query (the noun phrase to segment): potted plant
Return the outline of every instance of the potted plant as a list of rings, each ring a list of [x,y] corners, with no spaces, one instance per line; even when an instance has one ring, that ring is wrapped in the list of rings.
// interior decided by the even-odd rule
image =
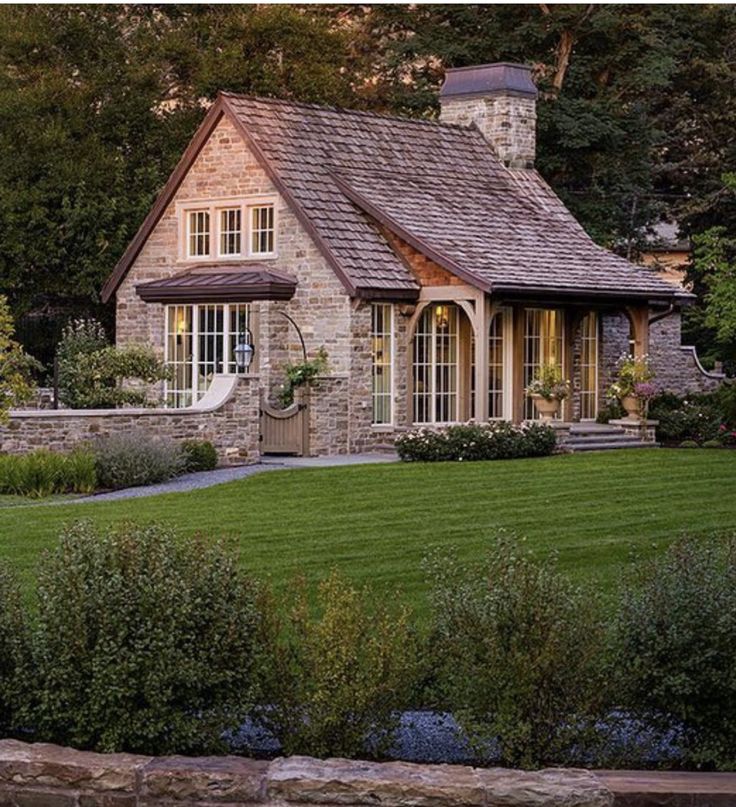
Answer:
[[[548,363],[541,366],[524,392],[532,398],[536,410],[544,421],[549,421],[558,414],[560,402],[569,395],[569,382],[563,380],[560,367],[554,363]]]
[[[650,382],[655,374],[649,364],[647,356],[635,357],[629,354],[622,354],[617,363],[616,379],[609,389],[609,397],[618,399],[627,414],[627,418],[631,420],[637,420],[644,414],[649,401],[656,393],[656,387]]]

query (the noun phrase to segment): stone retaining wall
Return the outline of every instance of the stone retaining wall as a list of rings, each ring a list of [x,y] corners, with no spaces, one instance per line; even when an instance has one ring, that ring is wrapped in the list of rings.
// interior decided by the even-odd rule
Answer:
[[[209,440],[213,443],[218,453],[219,462],[224,465],[258,462],[259,456],[259,381],[255,376],[231,377],[222,376],[214,381],[208,394],[196,408],[177,409],[59,410],[18,410],[13,412],[7,426],[0,426],[0,452],[19,454],[41,448],[63,452],[69,451],[88,441],[108,435],[135,432],[154,437]]]
[[[656,807],[723,807],[736,803],[736,775],[550,769],[535,772],[393,762],[385,763],[331,759],[322,761],[306,757],[279,758],[269,762],[237,757],[152,757],[128,754],[95,754],[44,744],[30,744],[4,739],[0,743],[0,806],[5,807],[232,807],[257,804],[278,807],[297,805],[396,807]]]

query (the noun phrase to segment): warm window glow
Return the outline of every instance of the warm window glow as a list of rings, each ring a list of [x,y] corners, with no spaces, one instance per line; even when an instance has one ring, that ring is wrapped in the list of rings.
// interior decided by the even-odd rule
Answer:
[[[208,210],[194,210],[189,212],[188,217],[188,253],[190,257],[196,257],[209,256],[210,252],[210,214]]]
[[[564,366],[563,353],[564,337],[563,312],[559,310],[547,309],[525,309],[524,349],[523,364],[523,384],[525,388],[529,385],[542,365],[549,364],[556,364],[562,372]],[[524,417],[530,419],[539,417],[533,404],[531,397],[527,396],[525,400],[524,411]]]
[[[489,419],[503,419],[505,415],[504,399],[506,386],[506,375],[505,336],[504,332],[506,320],[509,313],[506,309],[500,309],[492,318],[489,329],[488,354],[488,415]]]
[[[372,326],[371,330],[372,348],[372,379],[373,413],[372,423],[377,424],[390,424],[392,420],[393,320],[393,307],[389,304],[372,304]]]
[[[241,251],[241,208],[228,208],[220,210],[220,228],[219,255],[224,256],[239,255]]]
[[[413,419],[415,423],[443,423],[456,421],[458,417],[458,380],[459,346],[458,332],[459,324],[458,308],[454,305],[435,305],[426,307],[418,320],[413,343]]]
[[[264,205],[251,207],[251,254],[255,255],[262,254],[270,254],[274,252],[274,205]]]
[[[246,304],[211,304],[207,305],[167,305],[166,360],[173,372],[173,380],[166,384],[165,397],[167,405],[173,407],[184,407],[193,404],[205,394],[215,374],[248,372],[237,367],[234,348],[247,331],[253,332],[250,323],[250,306]]]
[[[596,312],[589,312],[581,322],[581,362],[580,417],[584,420],[595,420],[598,413],[598,397],[597,393],[598,383],[598,318]]]

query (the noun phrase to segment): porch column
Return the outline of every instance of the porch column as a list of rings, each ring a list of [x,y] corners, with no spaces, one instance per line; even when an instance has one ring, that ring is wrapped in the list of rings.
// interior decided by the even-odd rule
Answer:
[[[489,382],[488,349],[489,315],[490,303],[484,294],[483,298],[477,300],[475,304],[476,310],[474,325],[475,335],[475,419],[479,424],[488,421],[488,392]]]
[[[632,335],[634,343],[634,354],[636,358],[640,358],[648,353],[649,347],[649,307],[645,305],[638,306],[630,306],[626,308],[626,313],[631,325]]]

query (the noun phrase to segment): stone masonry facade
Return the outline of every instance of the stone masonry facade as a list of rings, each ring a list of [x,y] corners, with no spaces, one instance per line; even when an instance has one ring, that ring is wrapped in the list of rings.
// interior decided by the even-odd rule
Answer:
[[[197,439],[211,441],[216,448],[220,465],[257,463],[259,456],[259,403],[257,378],[240,377],[233,393],[222,405],[211,411],[180,409],[56,410],[14,411],[7,427],[0,429],[0,452],[18,454],[42,448],[66,453],[105,436],[125,434],[139,435],[143,439],[167,438],[176,440]]]

